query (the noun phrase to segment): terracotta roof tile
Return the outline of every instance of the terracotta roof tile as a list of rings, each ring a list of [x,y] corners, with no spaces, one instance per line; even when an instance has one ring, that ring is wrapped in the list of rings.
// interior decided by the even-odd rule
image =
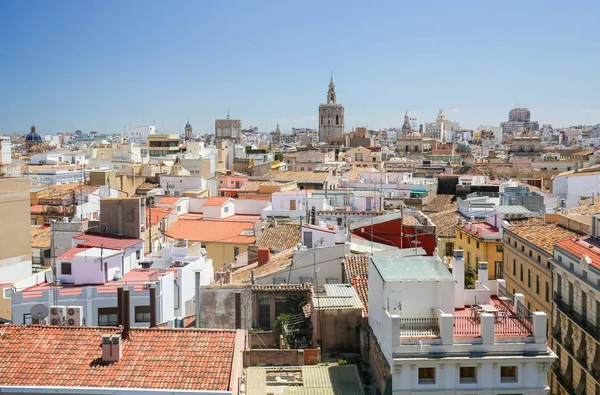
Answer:
[[[443,237],[455,237],[456,233],[455,234],[456,217],[457,215],[456,208],[451,209],[430,214],[428,216],[436,226],[436,235]]]
[[[203,203],[203,206],[221,206],[231,199],[230,197],[212,197],[208,199]]]
[[[121,361],[107,364],[102,362],[101,342],[103,334],[119,334],[119,328],[101,327],[24,326],[8,325],[2,327],[0,338],[0,386],[49,386],[117,388],[141,388],[228,391],[235,348],[236,332],[231,330],[131,329],[129,340],[122,340],[123,354]]]
[[[529,224],[528,225],[507,227],[506,230],[513,233],[519,237],[540,248],[552,256],[553,250],[555,244],[563,240],[571,239],[577,237],[577,234],[571,231],[554,224],[533,225]]]
[[[598,242],[592,243],[587,242],[593,238],[590,236],[582,239],[574,239],[564,240],[557,243],[556,242],[556,246],[574,255],[580,259],[585,255],[589,257],[593,266],[600,271],[600,248],[597,247]]]
[[[79,247],[90,247],[105,248],[117,250],[122,250],[133,246],[143,241],[142,239],[119,236],[108,234],[87,232],[73,237]]]
[[[47,249],[51,248],[51,228],[48,226],[31,226],[31,248]]]
[[[427,212],[435,212],[446,211],[452,208],[456,209],[457,205],[455,196],[453,195],[438,194],[431,199],[423,208],[422,211]]]
[[[350,279],[357,278],[368,278],[369,254],[347,254],[344,259],[344,266],[347,274]]]
[[[291,224],[278,224],[278,225],[265,228],[255,244],[260,247],[267,247],[271,249],[283,250],[295,247],[301,240],[301,233],[300,226]]]
[[[354,287],[364,307],[363,312],[363,317],[368,317],[368,278],[352,278],[351,280]]]
[[[232,275],[232,283],[248,283],[251,279],[251,274],[253,270],[255,278],[276,272],[287,267],[292,263],[293,257],[293,248],[292,248],[270,256],[270,261],[259,267],[257,263],[253,263],[235,271]]]
[[[168,237],[176,239],[186,239],[192,241],[226,243],[249,244],[255,243],[256,237],[251,233],[253,230],[253,222],[221,221],[199,220],[185,220],[179,219],[169,227],[166,233]]]
[[[164,197],[160,197],[155,203],[155,204],[160,205],[173,205],[177,203],[178,201],[182,199],[182,197],[180,196],[166,196]]]

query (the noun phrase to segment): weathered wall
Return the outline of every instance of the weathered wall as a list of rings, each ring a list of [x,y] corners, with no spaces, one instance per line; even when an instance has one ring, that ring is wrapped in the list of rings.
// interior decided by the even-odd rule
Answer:
[[[263,332],[255,332],[250,334],[250,348],[264,348],[279,349],[279,342],[272,331],[265,331]]]
[[[252,318],[252,306],[251,291],[247,288],[243,286],[239,287],[232,286],[222,287],[216,287],[206,286],[201,288],[200,317],[200,328],[223,329],[235,329],[235,295],[237,291],[241,293],[241,306],[242,329],[247,329],[251,328]]]
[[[100,202],[100,229],[106,233],[129,237],[144,237],[141,234],[141,203],[140,198],[130,198],[116,199],[113,198],[109,199],[102,199]]]
[[[320,333],[321,343],[321,347],[324,353],[335,351],[359,352],[359,334],[358,336],[359,324],[362,319],[362,309],[357,309],[353,310],[347,309],[340,309],[338,310],[325,310],[315,311],[316,319],[313,323],[318,328],[317,332]],[[322,321],[319,324],[318,320]]]

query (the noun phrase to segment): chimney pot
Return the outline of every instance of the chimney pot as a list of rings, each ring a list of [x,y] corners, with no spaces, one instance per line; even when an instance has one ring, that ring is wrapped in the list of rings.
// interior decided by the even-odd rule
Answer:
[[[259,247],[258,250],[258,267],[262,266],[270,261],[270,249],[267,247]]]

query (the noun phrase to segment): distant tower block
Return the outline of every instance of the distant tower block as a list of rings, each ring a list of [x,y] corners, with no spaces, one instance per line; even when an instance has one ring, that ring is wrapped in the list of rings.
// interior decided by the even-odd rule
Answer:
[[[319,141],[324,142],[330,139],[342,138],[344,131],[344,108],[343,104],[337,104],[336,97],[335,86],[331,77],[327,97],[326,104],[321,104],[319,107]]]
[[[192,139],[193,129],[188,118],[188,121],[186,125],[185,126],[185,141],[190,140]]]

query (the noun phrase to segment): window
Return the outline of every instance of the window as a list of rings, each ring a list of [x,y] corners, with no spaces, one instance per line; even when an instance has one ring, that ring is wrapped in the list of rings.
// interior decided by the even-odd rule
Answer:
[[[33,321],[32,315],[29,313],[25,313],[27,314],[23,314],[23,324],[28,325],[35,323]]]
[[[524,254],[525,249],[523,245],[521,246],[521,250]]]
[[[513,276],[516,276],[516,259],[513,259]]]
[[[520,281],[523,282],[524,278],[523,264],[520,264]]]
[[[234,258],[238,256],[239,254],[239,247],[234,247]]]
[[[72,273],[72,269],[71,262],[61,262],[61,273],[64,275],[71,275]]]
[[[547,281],[545,284],[545,301],[548,302],[549,302],[549,298],[550,292],[549,284]]]
[[[527,284],[530,289],[531,287],[531,271],[532,270],[528,269],[528,277]]]
[[[514,242],[514,246],[516,249],[517,245],[517,243],[515,240]]]
[[[497,252],[503,252],[503,245],[497,245],[496,248]]]
[[[480,244],[478,240],[476,243],[476,248],[479,249],[480,248]]]
[[[229,209],[228,211],[229,207],[227,206],[225,206],[223,210],[224,213],[228,213]]]
[[[263,329],[270,329],[270,306],[269,299],[265,298],[260,298],[258,301],[259,309],[258,316],[259,326]]]
[[[537,257],[538,262],[541,262],[541,257],[539,254]]]
[[[118,326],[118,307],[110,307],[108,308],[98,308],[98,326]]]
[[[310,277],[300,277],[300,282],[303,284],[311,284],[313,283],[313,279]]]
[[[536,275],[536,294],[540,295],[540,279],[539,275]]]
[[[460,383],[475,383],[477,382],[476,375],[476,367],[460,367]]]
[[[150,322],[150,317],[151,313],[150,306],[135,306],[135,321],[136,323],[143,322]]]
[[[501,261],[495,261],[495,278],[498,279],[502,279],[503,277],[503,262]]]
[[[141,253],[140,250],[137,250],[136,253],[136,258],[138,261],[141,257]]]
[[[419,368],[418,372],[418,376],[419,384],[435,384],[435,368]]]
[[[468,240],[468,244],[470,244],[470,237]]]
[[[10,287],[8,287],[3,289],[3,298],[6,299],[11,299],[11,294],[12,288]]]
[[[285,314],[286,312],[286,300],[284,299],[278,299],[276,300],[275,301],[275,317],[277,317],[282,314]]]
[[[501,380],[502,383],[513,382],[517,382],[517,367],[515,366],[501,366],[500,370]]]

